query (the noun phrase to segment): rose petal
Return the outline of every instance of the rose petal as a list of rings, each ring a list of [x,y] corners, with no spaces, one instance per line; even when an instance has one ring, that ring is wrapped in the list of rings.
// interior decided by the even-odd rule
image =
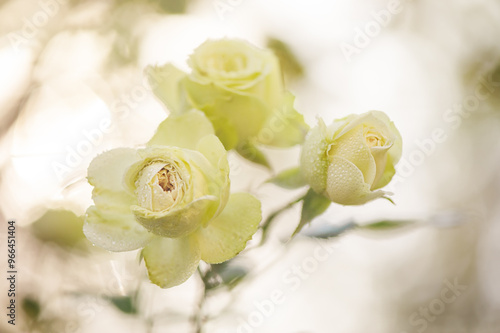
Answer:
[[[152,162],[159,162],[174,163],[178,169],[179,174],[183,181],[189,184],[192,183],[193,174],[190,170],[187,154],[195,153],[203,157],[199,152],[183,149],[185,150],[175,147],[161,146],[150,146],[136,151],[140,160],[129,167],[124,177],[124,185],[127,190],[135,196],[136,186],[136,182],[142,170]],[[188,191],[184,193],[184,199],[190,201],[193,197],[193,193],[188,188]]]
[[[327,179],[328,161],[326,152],[328,148],[328,144],[326,137],[327,133],[327,129],[322,119],[319,118],[318,125],[310,130],[302,147],[300,161],[301,171],[309,185],[318,193],[323,193],[326,188]]]
[[[200,251],[196,241],[193,237],[173,238],[155,237],[142,251],[148,272],[149,278],[153,283],[163,288],[168,288],[176,286],[184,282],[195,272],[200,260]]]
[[[112,210],[101,210],[94,206],[90,206],[87,211],[85,222],[83,227],[83,231],[86,237],[94,244],[110,251],[131,251],[143,247],[154,237],[136,221],[134,215],[130,212],[126,213],[120,212],[115,212]]]
[[[230,39],[226,38],[217,40],[208,40],[197,48],[189,58],[188,63],[193,70],[191,76],[194,81],[203,84],[209,84],[213,83],[228,89],[257,96],[267,103],[273,106],[280,102],[281,95],[283,91],[283,81],[279,61],[272,51],[258,48],[244,40],[238,39]]]
[[[264,103],[259,98],[242,92],[234,91],[230,91],[212,84],[202,84],[194,81],[187,77],[183,82],[189,99],[191,103],[195,108],[203,111],[209,119],[224,119],[224,122],[213,122],[217,134],[224,132],[224,128],[220,125],[229,125],[230,133],[226,135],[219,136],[227,150],[234,148],[234,139],[229,142],[225,141],[225,137],[231,138],[231,133],[237,133],[239,142],[257,135],[271,112],[270,107]]]
[[[389,150],[385,152],[385,164],[382,168],[382,164],[380,167],[381,167],[381,174],[378,179],[377,178],[371,188],[371,190],[375,190],[383,187],[387,185],[391,180],[395,173],[395,169],[394,167],[395,163],[392,160],[392,156],[387,152],[391,152]],[[380,151],[379,154],[383,154]]]
[[[336,139],[330,146],[328,153],[330,156],[334,156],[346,159],[355,165],[362,173],[364,178],[364,182],[371,185],[375,179],[377,168],[376,163],[369,148],[366,144],[363,134],[363,126],[359,125]]]
[[[228,173],[229,167],[227,160],[227,153],[219,139],[214,135],[208,135],[199,140],[197,145],[196,150],[202,153],[210,162],[214,168],[221,170]]]
[[[389,127],[390,122],[388,117],[381,111],[371,111],[361,114],[357,114],[351,115],[343,119],[342,120],[345,126],[335,133],[334,139],[338,138],[354,128],[358,127],[358,126],[363,124],[367,125],[371,125],[379,131],[391,141],[393,139],[394,135]]]
[[[153,212],[142,207],[133,205],[131,208],[137,221],[150,232],[160,236],[174,238],[185,237],[202,225],[207,223],[215,214],[219,206],[219,199],[214,196],[206,196],[191,202],[180,208],[167,211]]]
[[[394,137],[392,143],[393,143],[391,149],[389,150],[389,154],[391,158],[392,164],[395,165],[398,163],[401,157],[402,153],[402,138],[400,133],[396,127],[395,126],[393,122],[390,122],[389,126]]]
[[[229,170],[229,166],[227,158],[227,153],[219,139],[215,136],[209,135],[200,140],[197,149],[200,152],[207,158],[217,171],[212,174],[211,176],[207,169],[205,175],[209,189],[209,193],[219,198],[219,207],[214,216],[218,216],[226,204],[229,196],[230,185]]]
[[[187,74],[170,64],[169,63],[163,66],[148,66],[145,71],[147,75],[149,83],[152,88],[154,93],[159,100],[164,103],[170,112],[178,114],[182,112],[186,107],[183,103],[181,96],[182,96],[180,89],[180,82]]]
[[[215,133],[211,123],[201,111],[193,110],[180,115],[171,115],[160,124],[154,136],[148,143],[149,146],[155,145],[172,146],[195,150],[197,147],[199,141],[204,137]]]
[[[268,119],[257,137],[259,143],[271,146],[280,147],[290,147],[302,143],[310,127],[305,122],[303,116],[295,110],[293,105],[295,98],[291,93],[287,92],[283,99],[283,104],[273,110],[272,114]]]
[[[119,192],[124,189],[123,183],[125,174],[129,167],[140,160],[140,158],[135,149],[127,148],[118,148],[103,153],[94,158],[90,164],[88,170],[88,180],[90,184],[97,188],[110,190]]]
[[[198,240],[201,251],[201,259],[209,263],[219,263],[225,261],[234,257],[245,248],[247,241],[251,239],[253,235],[257,230],[261,219],[261,204],[256,198],[249,194],[245,193],[237,193],[231,195],[225,208],[221,214],[215,219],[210,222],[206,228],[202,228],[195,233]]]
[[[386,193],[382,191],[371,192],[370,185],[364,182],[364,178],[362,173],[354,164],[343,158],[337,156],[333,156],[328,169],[327,188],[327,196],[334,202],[345,205],[356,205],[363,204],[371,200],[384,196]]]

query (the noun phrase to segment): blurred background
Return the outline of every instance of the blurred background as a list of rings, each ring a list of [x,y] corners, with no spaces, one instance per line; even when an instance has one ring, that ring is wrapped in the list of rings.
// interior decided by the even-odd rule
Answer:
[[[7,252],[7,220],[16,220],[18,285],[16,327],[8,324],[4,313],[0,325],[1,332],[192,332],[195,320],[203,321],[203,332],[378,333],[500,333],[500,138],[500,3],[495,0],[336,0],[122,0],[4,0],[0,2],[0,234],[3,254]],[[180,286],[165,291],[150,283],[137,252],[111,253],[92,246],[82,234],[83,214],[91,202],[91,187],[85,181],[87,165],[98,153],[117,147],[135,147],[145,143],[168,113],[153,96],[143,74],[145,66],[170,62],[186,70],[186,57],[207,38],[240,37],[262,47],[271,47],[280,58],[288,87],[296,96],[296,106],[312,127],[320,116],[327,122],[350,114],[382,109],[393,120],[403,136],[405,151],[390,186],[396,206],[382,199],[356,208],[333,205],[291,242],[284,243],[299,222],[300,207],[291,208],[274,222],[265,245],[258,247],[260,232],[241,255],[225,265],[218,265],[201,312],[197,313],[203,287],[197,275]],[[273,174],[230,153],[232,191],[247,190],[261,199],[265,216],[300,195],[302,190],[286,191],[264,182]],[[297,165],[300,148],[266,150],[275,172]],[[339,237],[325,238],[328,234],[351,222],[389,226],[395,221],[409,222],[404,227],[355,229]],[[1,278],[0,304],[8,305],[6,278]],[[7,270],[5,255],[1,265]]]

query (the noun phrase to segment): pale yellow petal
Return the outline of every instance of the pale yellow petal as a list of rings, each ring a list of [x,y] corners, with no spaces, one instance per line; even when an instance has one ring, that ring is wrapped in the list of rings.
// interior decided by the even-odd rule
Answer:
[[[124,188],[124,176],[129,167],[140,160],[140,158],[135,149],[127,148],[117,148],[104,152],[93,159],[88,168],[88,175],[87,177],[90,184],[97,188],[115,191],[122,191]]]
[[[112,210],[100,210],[94,206],[90,206],[87,211],[83,231],[85,235],[93,244],[108,250],[117,252],[124,251],[129,251],[144,247],[153,237],[146,229],[136,222],[134,215],[130,212],[116,212]]]
[[[196,110],[192,110],[188,112],[178,115],[171,115],[164,120],[159,126],[154,136],[148,143],[149,146],[155,145],[172,146],[195,150],[200,140],[205,136],[214,134],[214,130],[212,124],[206,117],[203,112]]]
[[[327,142],[326,135],[327,130],[323,120],[320,119],[317,126],[311,129],[307,135],[301,151],[300,162],[301,171],[308,184],[318,193],[323,193],[326,188],[326,184],[328,165],[327,151],[329,142]]]
[[[148,66],[145,71],[150,85],[154,93],[159,100],[164,103],[168,110],[172,113],[178,114],[184,111],[186,107],[185,102],[183,99],[183,94],[180,88],[180,82],[187,74],[170,64],[169,63],[163,66]]]
[[[225,208],[221,214],[209,223],[207,227],[201,229],[196,232],[196,236],[198,240],[201,251],[201,258],[208,263],[219,263],[231,259],[244,249],[248,240],[252,238],[253,234],[257,231],[261,218],[261,204],[256,198],[247,193],[237,193],[231,195]]]
[[[376,164],[370,150],[366,144],[363,134],[363,125],[359,125],[339,137],[331,144],[328,152],[329,156],[334,156],[346,159],[355,165],[361,172],[364,178],[364,182],[371,185],[375,179],[376,173]]]
[[[219,139],[214,135],[207,135],[197,142],[196,150],[202,153],[210,162],[214,168],[221,170],[228,173],[229,167],[227,157],[227,153],[224,147]]]
[[[181,238],[187,236],[206,223],[214,216],[219,206],[219,199],[214,196],[206,196],[195,200],[179,208],[166,211],[154,212],[139,206],[131,206],[132,211],[137,221],[150,232],[159,236],[175,238]]]
[[[376,164],[376,169],[377,171],[371,187],[372,190],[383,187],[379,185],[383,182],[382,179],[384,176],[386,169],[391,166],[388,163],[388,152],[392,146],[385,146],[383,147],[371,147],[370,150],[374,160]]]
[[[272,113],[257,136],[257,141],[262,144],[277,147],[288,147],[303,143],[306,135],[310,127],[305,123],[303,115],[296,111],[294,107],[294,103],[295,97],[289,91],[282,97],[282,102],[278,106],[274,108]]]
[[[384,196],[385,192],[381,191],[372,192],[370,189],[370,185],[364,182],[363,174],[361,172],[354,164],[343,158],[333,156],[328,169],[327,186],[327,196],[334,202],[345,205],[358,205],[363,204],[371,200]]]
[[[209,119],[214,120],[213,124],[217,134],[222,141],[227,150],[234,148],[234,134],[238,134],[238,140],[243,141],[258,134],[272,110],[270,106],[266,104],[257,96],[249,95],[243,92],[237,92],[230,91],[212,84],[201,84],[186,77],[183,82],[185,88],[189,99],[193,107],[203,111]],[[227,133],[223,126],[229,126]],[[228,143],[223,140],[229,139]],[[219,119],[224,121],[216,121]]]
[[[219,139],[213,135],[209,135],[200,140],[197,149],[200,152],[208,159],[217,172],[206,172],[207,182],[209,189],[209,194],[214,195],[219,198],[219,206],[214,216],[218,216],[226,204],[229,196],[230,185],[229,170],[229,164],[227,158],[227,153]]]
[[[168,288],[176,286],[183,283],[195,272],[201,258],[199,248],[195,239],[191,237],[177,238],[156,237],[143,249],[142,254],[144,258],[148,272],[149,278],[153,283],[163,288]]]

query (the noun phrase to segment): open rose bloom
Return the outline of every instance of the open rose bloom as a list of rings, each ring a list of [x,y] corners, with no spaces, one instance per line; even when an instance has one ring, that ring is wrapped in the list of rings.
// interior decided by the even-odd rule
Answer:
[[[213,124],[216,133],[227,150],[240,147],[245,144],[262,144],[278,147],[287,147],[302,143],[308,129],[302,117],[294,108],[294,96],[284,89],[279,61],[272,51],[260,49],[243,40],[231,39],[208,40],[197,48],[187,61],[192,72],[186,73],[169,64],[149,68],[148,75],[155,94],[167,107],[170,112],[178,114],[194,108],[203,111]]]
[[[354,114],[342,119],[336,120],[328,128],[320,118],[318,127],[313,128],[308,135],[302,149],[301,158],[301,170],[305,179],[314,191],[325,196],[334,202],[345,205],[359,205],[380,197],[385,197],[390,194],[380,189],[389,183],[395,173],[394,167],[401,157],[402,149],[402,140],[399,132],[386,114],[380,111],[371,111],[360,115]]]
[[[187,280],[196,269],[200,260],[210,263],[220,263],[233,257],[245,248],[247,242],[255,232],[261,219],[260,202],[248,193],[229,194],[229,169],[225,149],[214,133],[212,125],[200,111],[191,111],[179,116],[171,116],[161,123],[156,133],[144,149],[119,148],[111,150],[100,155],[93,160],[88,170],[88,182],[94,186],[93,195],[94,205],[87,210],[84,231],[86,237],[96,245],[111,251],[127,251],[143,248],[142,253],[152,282],[164,288],[175,286]]]

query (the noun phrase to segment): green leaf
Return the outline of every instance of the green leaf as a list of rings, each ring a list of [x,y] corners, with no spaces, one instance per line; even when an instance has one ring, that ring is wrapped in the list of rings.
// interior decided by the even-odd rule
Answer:
[[[182,14],[186,13],[187,5],[189,1],[187,0],[147,0],[151,3],[157,5],[160,10],[166,13],[175,14]]]
[[[295,79],[301,78],[304,74],[304,69],[299,61],[288,45],[284,42],[278,39],[270,37],[267,42],[267,46],[275,53],[275,55],[279,58],[281,67],[287,81],[291,81]]]
[[[298,226],[292,235],[292,237],[296,235],[305,225],[324,212],[328,208],[331,203],[329,199],[317,193],[310,188],[303,200],[304,201],[302,209],[300,222]]]
[[[384,196],[380,197],[387,200],[394,205],[396,205],[396,204],[390,197],[386,196]]]
[[[300,167],[293,167],[295,168],[288,169],[279,173],[279,174],[272,178],[266,182],[272,183],[286,189],[294,189],[302,187],[307,184],[301,172]]]
[[[236,147],[236,150],[241,156],[250,161],[261,165],[269,169],[271,169],[270,165],[266,157],[263,152],[258,149],[254,144],[249,141],[247,141],[242,143]]]
[[[72,248],[81,244],[79,243],[85,239],[82,229],[84,221],[84,217],[75,215],[73,212],[65,210],[49,210],[41,217],[31,225],[31,229],[34,235],[39,239],[45,242],[52,242],[62,247]]]
[[[347,223],[342,225],[333,225],[325,223],[319,226],[313,228],[313,227],[309,228],[300,234],[302,235],[313,238],[326,239],[336,237],[346,232],[354,229],[360,226],[359,225],[351,221]]]
[[[410,220],[385,220],[361,226],[359,227],[363,229],[376,230],[385,230],[394,229],[402,227],[405,227],[415,222],[416,221]]]
[[[23,310],[31,320],[37,320],[41,310],[41,307],[38,301],[34,299],[29,296],[26,297],[22,299],[22,303],[21,305]]]
[[[249,270],[245,267],[241,265],[235,264],[230,260],[220,264],[213,264],[212,269],[221,279],[223,284],[230,286],[230,287],[235,285],[243,278],[248,274]]]
[[[243,278],[248,274],[248,270],[244,267],[240,266],[231,265],[221,272],[219,273],[225,285],[232,285],[236,283]]]
[[[118,309],[122,312],[128,314],[136,314],[137,312],[133,299],[129,296],[115,296],[109,298],[110,302]]]
[[[390,230],[398,228],[408,226],[416,221],[410,220],[386,220],[364,225],[360,225],[351,221],[345,224],[341,225],[322,224],[321,226],[311,227],[300,234],[308,237],[324,239],[336,237],[348,231],[355,229],[375,230],[377,231]]]

